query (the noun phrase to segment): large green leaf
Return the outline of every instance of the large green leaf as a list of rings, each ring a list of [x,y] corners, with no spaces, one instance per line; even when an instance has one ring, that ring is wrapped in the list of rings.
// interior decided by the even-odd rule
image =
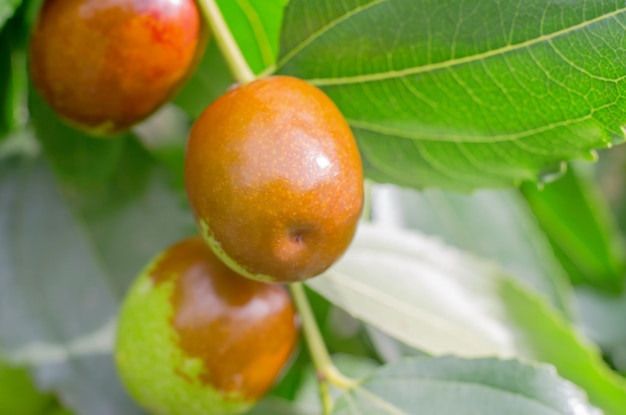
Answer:
[[[344,1],[292,0],[286,8],[277,73],[295,75],[323,88],[340,107],[358,138],[368,176],[376,180],[417,187],[435,186],[459,189],[510,185],[558,171],[561,160],[575,158],[593,159],[592,149],[623,141],[621,126],[626,122],[626,101],[624,97],[626,66],[623,50],[623,28],[626,23],[626,7],[616,0],[549,2],[543,0],[484,2],[421,0],[358,0]]]
[[[385,367],[359,385],[349,390],[336,405],[332,415],[416,415],[420,414],[437,415],[530,415],[600,415],[599,411],[588,403],[585,396],[571,384],[559,378],[550,367],[529,365],[514,361],[501,361],[496,359],[464,360],[451,357],[437,358],[411,358]]]
[[[578,334],[576,328],[542,298],[508,277],[504,271],[493,264],[465,254],[417,233],[380,226],[361,224],[353,245],[343,258],[325,274],[307,282],[309,286],[355,316],[407,344],[433,354],[452,354],[468,357],[494,356],[522,356],[555,365],[561,375],[582,387],[590,396],[590,400],[609,414],[619,414],[626,406],[626,383],[607,367],[597,349]]]
[[[542,227],[550,238],[556,252],[566,268],[573,283],[586,284],[610,292],[619,292],[623,286],[626,269],[626,247],[607,203],[598,190],[592,172],[582,166],[573,164],[562,178],[546,185],[541,190],[530,183],[522,187],[522,192],[533,210]]]

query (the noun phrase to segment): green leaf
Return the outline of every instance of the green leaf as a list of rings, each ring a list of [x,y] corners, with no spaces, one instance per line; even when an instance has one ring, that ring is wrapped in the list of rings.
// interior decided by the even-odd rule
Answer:
[[[375,221],[382,224],[418,230],[426,234],[441,237],[446,243],[484,258],[496,261],[514,278],[542,295],[566,315],[570,314],[571,292],[566,275],[553,254],[550,244],[525,201],[516,191],[482,191],[467,195],[437,190],[429,190],[422,192],[385,185],[373,187],[372,204],[372,214]]]
[[[313,414],[320,414],[324,412],[320,399],[319,378],[316,368],[311,364],[307,369],[306,375],[297,395],[295,402],[297,406],[303,411]],[[368,377],[378,369],[380,365],[375,361],[366,358],[345,354],[333,354],[332,359],[333,365],[344,375],[352,379],[363,379]],[[329,391],[333,399],[338,399],[342,393],[338,390],[331,387]]]
[[[22,46],[26,43],[28,29],[24,23],[24,13],[18,11],[13,19],[9,20],[0,33],[0,76],[0,141],[7,137],[13,130],[24,125],[27,111],[25,107],[27,86],[26,56]]]
[[[602,290],[615,293],[621,291],[626,270],[626,247],[607,203],[598,189],[598,185],[593,178],[591,170],[573,164],[561,179],[545,185],[540,191],[536,186],[529,184],[522,187],[522,192],[545,232],[549,236],[556,253],[567,270],[571,280],[577,284],[586,284]]]
[[[286,0],[218,0],[219,7],[251,69],[257,73],[274,64],[278,50],[279,34]],[[223,94],[235,82],[226,63],[221,55],[214,39],[210,38],[208,47],[198,67],[193,75],[173,101],[177,105],[183,109],[193,118],[197,118],[210,103]]]
[[[3,0],[0,3],[0,30],[6,22],[15,12],[22,2],[22,0]]]
[[[494,295],[497,290],[497,277],[500,272],[496,267],[444,245],[440,242],[414,233],[361,223],[350,248],[341,260],[321,276],[308,280],[307,285],[354,316],[412,346],[434,354],[447,354],[452,353],[467,357],[490,356],[513,356],[516,352],[506,320],[499,317],[502,312],[502,305],[499,298]]]
[[[173,105],[166,104],[163,107],[144,122],[134,127],[133,131],[143,146],[153,156],[162,164],[167,167],[176,184],[176,186],[182,193],[184,188],[184,168],[185,146],[187,141],[190,125],[190,119],[181,109]]]
[[[217,0],[219,7],[247,61],[254,73],[258,73],[275,63],[276,56],[278,52],[279,37],[284,8],[289,0]]]
[[[575,328],[541,297],[506,276],[506,272],[492,264],[445,246],[440,242],[416,233],[362,223],[351,247],[343,258],[325,274],[307,282],[309,286],[340,307],[382,331],[412,346],[432,354],[454,354],[466,357],[499,356],[503,357],[522,356],[553,364],[562,376],[584,388],[589,393],[591,401],[609,414],[618,414],[621,409],[626,408],[626,383],[607,367],[597,349],[590,343],[580,337]]]
[[[269,415],[267,414],[276,415],[319,415],[319,411],[315,412],[308,411],[297,406],[295,403],[280,399],[279,398],[269,397],[261,401],[251,409],[251,411],[246,415]]]
[[[600,415],[599,411],[588,403],[585,396],[571,384],[559,378],[550,367],[534,366],[514,361],[501,361],[496,359],[464,360],[452,357],[437,358],[412,358],[384,367],[373,376],[346,393],[334,408],[333,415],[375,415],[410,415],[414,414],[443,415],[499,415],[503,414],[512,415]]]
[[[113,375],[112,365],[95,367],[88,365],[80,359],[70,359],[71,355],[86,346],[76,346],[86,334],[104,325],[116,311],[117,301],[114,291],[98,259],[91,253],[89,240],[66,206],[48,170],[40,164],[14,162],[3,162],[0,177],[0,244],[3,248],[0,252],[0,323],[1,342],[9,359],[24,364],[38,364],[37,373],[42,387],[60,392],[71,406],[81,407],[80,401],[87,401],[95,407],[108,403],[102,401],[115,397],[117,404],[128,403],[118,385],[105,377]],[[102,343],[107,339],[97,337],[86,343],[95,355],[102,354]]]
[[[524,349],[523,355],[555,365],[561,376],[574,382],[586,391],[591,401],[609,414],[621,414],[626,406],[626,380],[620,377],[605,364],[595,345],[580,336],[577,331],[540,299],[520,286],[509,280],[503,280],[499,290],[502,301],[506,303],[508,316],[516,330],[517,343]]]
[[[0,413],[14,415],[42,415],[46,409],[54,406],[54,400],[51,395],[40,393],[32,382],[27,372],[24,368],[11,367],[0,361]]]
[[[197,118],[211,102],[226,92],[229,86],[233,84],[234,82],[226,63],[220,54],[219,50],[215,42],[210,42],[200,62],[198,67],[182,89],[175,97],[172,102],[181,108],[192,118]]]
[[[375,180],[416,187],[439,187],[465,190],[488,186],[505,186],[558,172],[561,160],[576,158],[593,159],[592,149],[623,141],[625,136],[620,126],[626,123],[626,101],[623,97],[626,79],[626,66],[622,49],[626,10],[623,4],[614,0],[549,2],[543,0],[486,2],[419,0],[354,0],[347,2],[308,0],[291,0],[286,8],[277,73],[297,76],[323,88],[341,109],[358,138],[367,176]]]
[[[117,164],[121,158],[127,135],[108,138],[97,138],[75,129],[61,121],[54,112],[35,91],[31,84],[29,100],[29,109],[38,139],[41,143],[45,155],[64,184],[78,188],[91,188],[106,185],[115,173]]]

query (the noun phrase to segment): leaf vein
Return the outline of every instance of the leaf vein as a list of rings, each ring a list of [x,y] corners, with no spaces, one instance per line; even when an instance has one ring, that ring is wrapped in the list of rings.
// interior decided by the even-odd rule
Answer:
[[[507,53],[532,47],[543,42],[548,42],[554,39],[571,33],[577,30],[585,28],[593,24],[603,20],[613,18],[625,12],[626,8],[621,8],[614,11],[560,30],[515,44],[511,44],[491,50],[463,57],[440,62],[402,69],[396,70],[351,76],[332,78],[322,78],[308,79],[307,82],[319,86],[341,85],[373,82],[397,78],[454,67],[478,61]]]

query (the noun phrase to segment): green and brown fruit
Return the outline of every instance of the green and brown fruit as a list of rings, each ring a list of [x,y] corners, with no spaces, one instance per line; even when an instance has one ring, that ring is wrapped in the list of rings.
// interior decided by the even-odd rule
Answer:
[[[317,275],[329,268],[346,250],[354,235],[363,205],[363,173],[359,151],[351,130],[337,107],[321,90],[299,79],[276,75],[234,88],[211,104],[195,122],[187,146],[185,164],[185,181],[188,198],[203,237],[221,259],[239,273],[253,279],[271,282],[290,282],[303,280]]]
[[[200,12],[194,0],[45,0],[33,31],[30,46],[30,70],[33,83],[45,100],[61,117],[74,126],[96,134],[114,134],[124,130],[147,117],[173,96],[193,70],[203,50],[207,38]]]
[[[256,282],[237,275],[216,257],[199,236],[182,241],[167,249],[148,266],[133,285],[126,298],[119,317],[116,347],[116,360],[120,376],[131,396],[150,413],[165,415],[226,415],[244,413],[270,388],[288,360],[297,341],[298,331],[293,304],[284,287]]]

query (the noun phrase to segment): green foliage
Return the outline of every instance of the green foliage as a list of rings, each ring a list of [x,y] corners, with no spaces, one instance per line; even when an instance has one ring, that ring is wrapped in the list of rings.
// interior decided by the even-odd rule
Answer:
[[[27,83],[26,64],[23,49],[27,33],[28,26],[23,22],[24,7],[13,9],[17,11],[16,16],[11,19],[2,27],[3,19],[3,11],[8,12],[10,4],[0,5],[0,74],[4,74],[0,78],[0,142],[14,129],[20,127],[24,121],[24,95]],[[14,2],[15,6],[21,2]]]
[[[523,186],[521,190],[549,238],[557,256],[575,284],[586,284],[613,293],[621,291],[626,270],[626,247],[619,233],[606,201],[596,187],[590,170],[572,165],[568,171],[562,178],[539,189],[530,184]]]
[[[623,76],[622,32],[626,11],[620,3],[610,0],[591,3],[581,0],[564,3],[547,3],[543,0],[469,3],[460,1],[408,0],[379,1],[369,0],[343,2],[308,0],[292,0],[287,8],[277,69],[279,73],[295,75],[323,88],[339,106],[359,139],[367,174],[371,179],[415,187],[440,187],[463,190],[485,187],[500,187],[548,176],[559,170],[560,160],[576,158],[590,159],[592,149],[624,141],[620,126],[626,122],[626,103],[621,97],[625,85]],[[601,46],[592,39],[602,38]]]
[[[352,248],[335,268],[324,276],[311,280],[308,285],[354,315],[407,344],[434,355],[451,354],[468,357],[495,356],[519,356],[552,364],[560,375],[585,388],[592,403],[605,410],[607,414],[619,414],[619,408],[626,407],[626,381],[618,377],[603,361],[596,347],[578,336],[575,327],[539,295],[508,277],[504,271],[474,257],[441,245],[425,237],[399,230],[391,231],[385,227],[362,224]]]
[[[7,20],[11,17],[22,2],[22,0],[4,0],[0,5],[0,30],[4,26]]]
[[[51,408],[55,407],[53,396],[41,394],[32,383],[27,372],[24,368],[11,367],[0,361],[0,413],[4,414],[19,415],[46,415],[52,412]]]
[[[361,414],[368,415],[391,415],[417,413],[416,408],[422,413],[449,415],[462,413],[467,415],[492,414],[524,415],[531,414],[541,415],[556,414],[571,415],[596,414],[597,410],[587,403],[584,396],[573,389],[570,384],[559,379],[549,367],[535,367],[517,362],[486,359],[464,361],[453,357],[446,357],[438,359],[415,358],[399,362],[383,368],[359,385],[348,391],[337,404],[333,415]]]
[[[618,147],[606,151],[615,156],[598,181],[592,172],[576,167],[538,191],[534,183],[523,184],[521,193],[511,185],[557,178],[564,160],[596,160],[594,149],[622,142],[626,111],[623,39],[626,11],[620,2],[606,0],[469,2],[457,0],[323,0],[217,0],[254,74],[293,74],[321,87],[338,104],[358,138],[368,178],[388,185],[370,184],[371,211],[346,256],[326,274],[310,281],[309,297],[329,351],[349,355],[333,358],[343,373],[364,380],[356,386],[334,389],[335,414],[594,414],[623,415],[626,404],[626,365],[625,296],[614,297],[624,285],[623,218],[611,216],[626,205],[626,158]],[[213,38],[191,79],[172,103],[126,134],[104,140],[76,130],[61,121],[32,89],[27,80],[27,36],[40,0],[0,0],[0,356],[29,370],[42,394],[32,385],[25,370],[0,365],[0,414],[21,415],[143,415],[121,387],[112,360],[116,312],[130,283],[151,257],[177,240],[196,232],[182,186],[185,144],[192,121],[235,81]],[[250,414],[319,415],[322,411],[313,363],[304,342],[281,381]],[[470,196],[449,190],[479,190]]]

